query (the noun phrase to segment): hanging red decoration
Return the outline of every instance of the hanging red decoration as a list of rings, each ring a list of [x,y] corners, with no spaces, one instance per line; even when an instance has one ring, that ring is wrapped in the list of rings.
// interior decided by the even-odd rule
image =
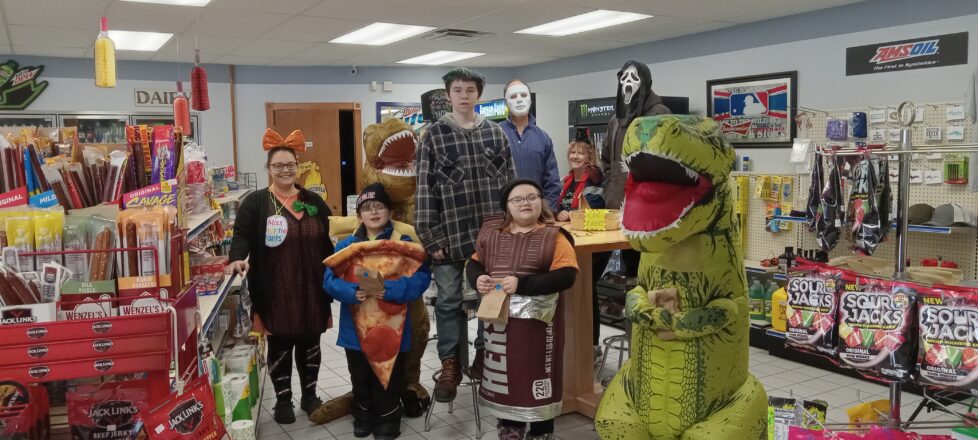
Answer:
[[[207,74],[206,70],[200,66],[200,59],[199,50],[195,50],[195,65],[191,72],[191,91],[192,109],[199,111],[207,111],[210,107],[208,91]]]
[[[177,81],[177,93],[173,100],[173,111],[174,125],[186,136],[192,135],[192,129],[190,121],[189,104],[188,100],[183,91],[182,81]]]

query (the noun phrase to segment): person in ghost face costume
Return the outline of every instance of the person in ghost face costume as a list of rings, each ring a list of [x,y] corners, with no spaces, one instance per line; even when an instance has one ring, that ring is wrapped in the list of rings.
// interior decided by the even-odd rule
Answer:
[[[634,60],[628,60],[617,73],[618,85],[617,90],[616,113],[609,121],[607,135],[602,146],[601,159],[601,170],[604,180],[602,184],[606,206],[611,209],[621,209],[624,199],[624,189],[627,173],[622,165],[621,151],[626,131],[633,120],[637,117],[670,114],[669,108],[664,105],[662,100],[652,89],[651,72],[647,65]],[[622,250],[622,261],[625,274],[632,277],[636,275],[641,254],[632,250]]]

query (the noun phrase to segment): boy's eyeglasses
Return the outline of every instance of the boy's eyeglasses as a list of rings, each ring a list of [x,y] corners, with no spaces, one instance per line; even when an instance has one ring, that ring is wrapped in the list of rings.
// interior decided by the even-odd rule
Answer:
[[[361,212],[378,213],[384,212],[387,209],[386,206],[380,205],[376,205],[374,206],[365,206],[361,208]]]
[[[524,197],[515,197],[508,200],[508,204],[515,206],[520,206],[526,202],[533,203],[540,200],[540,195],[536,194],[532,194]]]
[[[295,162],[288,163],[274,163],[269,166],[275,171],[282,171],[286,169],[290,171],[296,171],[298,164]]]

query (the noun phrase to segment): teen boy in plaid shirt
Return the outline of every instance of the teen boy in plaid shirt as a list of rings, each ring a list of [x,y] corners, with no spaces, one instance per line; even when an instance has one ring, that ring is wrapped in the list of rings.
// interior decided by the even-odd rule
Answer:
[[[443,370],[434,389],[434,398],[441,403],[454,400],[461,378],[461,363],[457,358],[459,345],[468,342],[459,340],[466,324],[465,314],[461,313],[464,261],[475,252],[474,244],[485,215],[498,212],[498,195],[505,184],[517,177],[507,139],[500,126],[475,113],[473,108],[483,92],[485,81],[481,73],[465,68],[455,68],[442,77],[452,105],[452,112],[446,114],[425,132],[417,156],[417,185],[415,227],[419,237],[433,260],[432,273],[438,292],[435,310],[438,339],[437,347]],[[469,375],[476,379],[481,378],[482,351],[485,346],[480,333],[475,341],[476,356]]]

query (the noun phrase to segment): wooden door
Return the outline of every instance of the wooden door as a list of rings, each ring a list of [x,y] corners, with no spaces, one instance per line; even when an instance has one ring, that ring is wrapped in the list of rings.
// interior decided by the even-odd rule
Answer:
[[[353,111],[355,145],[347,146],[357,152],[362,150],[360,131],[360,103],[266,103],[266,111],[267,125],[284,137],[296,129],[302,130],[307,142],[307,150],[298,154],[300,163],[311,161],[317,164],[326,190],[326,202],[334,215],[342,215],[345,203],[344,190],[341,177],[342,170],[352,168],[341,166],[342,145],[340,139],[340,111]],[[356,153],[354,170],[359,175],[361,155]],[[348,188],[346,192],[357,191],[358,188]]]

